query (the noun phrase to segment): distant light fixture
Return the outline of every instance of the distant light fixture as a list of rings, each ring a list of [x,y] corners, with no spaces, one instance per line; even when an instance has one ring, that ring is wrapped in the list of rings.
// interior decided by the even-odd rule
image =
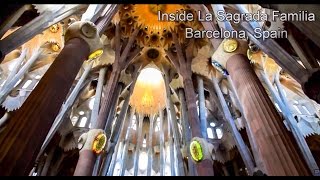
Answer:
[[[130,105],[135,108],[136,112],[140,114],[148,115],[157,114],[165,105],[166,92],[165,87],[164,80],[161,73],[162,72],[157,69],[152,67],[156,65],[150,65],[150,67],[148,67],[142,70],[138,77],[131,97],[130,98]]]

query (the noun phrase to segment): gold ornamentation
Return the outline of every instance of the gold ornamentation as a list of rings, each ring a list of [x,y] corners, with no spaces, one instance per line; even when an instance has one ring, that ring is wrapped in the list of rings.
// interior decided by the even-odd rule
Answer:
[[[105,147],[107,139],[106,135],[102,133],[101,133],[99,134],[95,137],[95,138],[93,142],[92,149],[93,152],[97,154],[100,154],[103,150]]]
[[[89,60],[95,59],[99,57],[103,54],[103,50],[101,49],[99,49],[95,51],[89,55]]]
[[[223,47],[224,51],[230,53],[235,51],[238,47],[238,41],[234,39],[228,39],[224,41]]]
[[[165,10],[165,6],[167,5],[161,4],[150,4],[149,7],[151,12],[157,15],[158,15],[158,11],[164,11]]]
[[[58,24],[53,24],[55,25],[50,26],[49,30],[50,28],[50,32],[54,33],[58,32],[59,28]]]
[[[193,140],[190,144],[190,153],[192,158],[195,162],[199,162],[203,160],[204,157],[203,152],[202,146],[200,142],[196,140]]]
[[[58,52],[60,49],[60,45],[57,43],[53,43],[51,44],[51,48],[54,52]]]
[[[170,31],[174,29],[175,27],[175,22],[167,21],[159,21],[158,18],[158,11],[160,11],[163,13],[177,13],[177,11],[181,11],[181,9],[184,9],[184,6],[177,4],[170,4],[166,5],[160,4],[141,4],[133,6],[133,10],[134,10],[132,14],[133,17],[137,16],[137,22],[136,27],[145,27],[145,32],[150,36],[154,33],[158,33],[161,37],[165,30],[166,31]]]

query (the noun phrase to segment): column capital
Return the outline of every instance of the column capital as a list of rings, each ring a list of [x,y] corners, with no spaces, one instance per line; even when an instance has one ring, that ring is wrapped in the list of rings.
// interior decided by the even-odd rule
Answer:
[[[65,41],[65,43],[74,38],[80,38],[84,40],[89,46],[90,50],[90,54],[91,54],[98,50],[102,50],[103,48],[103,44],[98,33],[97,28],[95,24],[89,21],[78,21],[73,23],[67,28],[64,39]]]
[[[86,150],[94,151],[97,155],[98,154],[102,151],[100,150],[103,149],[106,147],[107,147],[107,139],[105,135],[104,130],[100,129],[92,129],[85,133],[83,134],[79,137],[78,144],[79,142],[78,147],[80,150],[80,152]],[[100,134],[104,134],[104,138],[100,138]],[[98,146],[97,143],[101,143],[100,144],[101,147],[96,147]]]
[[[238,43],[237,48],[232,52],[226,52],[224,46],[225,46],[228,39],[224,39],[212,56],[212,60],[214,60],[218,62],[224,67],[226,67],[227,60],[232,56],[236,54],[242,54],[246,56],[248,47],[247,41],[239,39],[233,39],[236,40]],[[229,40],[230,42],[230,39]]]
[[[196,163],[207,159],[208,160],[212,160],[214,155],[212,152],[214,148],[215,147],[206,140],[206,139],[198,137],[193,137],[190,142],[190,152],[192,156],[192,160]],[[199,161],[197,161],[193,158],[199,158],[201,156],[202,156]],[[193,157],[198,154],[199,156],[199,157]],[[200,153],[202,154],[199,154]]]

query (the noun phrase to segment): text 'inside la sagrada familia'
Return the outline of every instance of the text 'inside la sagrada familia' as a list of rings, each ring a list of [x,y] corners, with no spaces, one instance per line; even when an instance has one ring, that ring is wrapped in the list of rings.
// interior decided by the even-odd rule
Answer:
[[[9,4],[0,6],[0,176],[320,176],[320,5],[311,4],[136,4]]]

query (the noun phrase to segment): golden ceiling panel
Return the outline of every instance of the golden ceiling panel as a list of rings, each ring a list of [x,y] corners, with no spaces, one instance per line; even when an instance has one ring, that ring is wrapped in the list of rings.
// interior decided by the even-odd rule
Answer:
[[[122,7],[119,12],[120,19],[121,19],[120,23],[122,35],[128,38],[135,28],[140,28],[141,30],[138,35],[137,39],[137,43],[141,46],[161,48],[165,48],[166,49],[172,45],[173,41],[171,32],[175,32],[178,33],[178,37],[181,44],[185,39],[185,27],[192,27],[196,29],[201,28],[201,23],[196,21],[197,22],[184,22],[162,21],[158,21],[158,11],[161,11],[163,13],[175,13],[184,11],[189,12],[194,12],[189,7],[185,5],[175,4],[130,4],[132,5],[127,4]]]
[[[175,22],[169,21],[159,21],[158,18],[158,11],[160,11],[164,13],[176,13],[176,11],[181,11],[185,9],[184,6],[176,4],[172,4],[168,5],[164,4],[141,4],[133,6],[132,16],[137,17],[137,26],[141,26],[147,34],[151,34],[155,33],[160,35],[161,36],[168,31],[173,31],[175,27]]]

